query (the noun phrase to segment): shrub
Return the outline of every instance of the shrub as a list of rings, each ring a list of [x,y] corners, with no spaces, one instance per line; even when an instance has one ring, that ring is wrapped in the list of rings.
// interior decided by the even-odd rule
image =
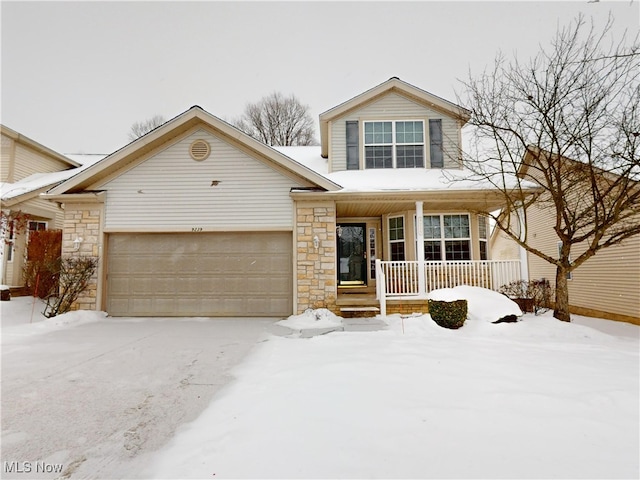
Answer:
[[[46,300],[46,304],[44,315],[48,318],[70,311],[73,304],[79,296],[87,287],[90,280],[97,268],[98,263],[97,258],[91,257],[71,257],[66,259],[58,258],[55,270],[59,277],[59,287],[52,290]]]
[[[449,302],[445,301],[428,300],[428,307],[431,318],[441,327],[452,329],[457,329],[462,327],[467,317],[467,300],[458,300]]]
[[[25,286],[30,294],[39,298],[45,298],[57,285],[58,278],[55,265],[57,260],[61,255],[62,239],[62,230],[43,230],[29,232],[29,239],[27,247],[27,258],[23,270],[25,282]]]
[[[552,301],[552,291],[550,283],[547,279],[541,279],[528,282],[524,280],[513,281],[500,287],[499,292],[516,301],[520,299],[525,299],[529,302],[517,302],[524,311],[523,305],[531,304],[532,308],[526,309],[527,311],[531,311],[536,314],[545,312],[551,307]]]

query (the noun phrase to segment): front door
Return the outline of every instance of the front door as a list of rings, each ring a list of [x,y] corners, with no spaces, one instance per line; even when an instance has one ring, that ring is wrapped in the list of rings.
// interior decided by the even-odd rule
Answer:
[[[338,272],[338,285],[345,286],[349,285],[358,286],[367,285],[367,260],[366,227],[366,223],[340,223],[337,228]]]

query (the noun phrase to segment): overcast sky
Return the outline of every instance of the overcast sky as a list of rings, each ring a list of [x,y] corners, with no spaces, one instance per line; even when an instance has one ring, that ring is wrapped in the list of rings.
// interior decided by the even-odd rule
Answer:
[[[309,107],[317,126],[317,115],[394,76],[453,102],[463,92],[460,81],[492,64],[498,51],[526,60],[551,39],[558,26],[567,24],[581,12],[601,26],[611,12],[617,37],[626,29],[634,36],[640,28],[639,1],[493,2],[214,2],[9,2],[1,0],[1,123],[61,153],[110,153],[126,144],[131,124],[159,113],[168,119],[196,105],[227,121],[239,116],[247,102],[253,102],[274,91],[295,95]]]

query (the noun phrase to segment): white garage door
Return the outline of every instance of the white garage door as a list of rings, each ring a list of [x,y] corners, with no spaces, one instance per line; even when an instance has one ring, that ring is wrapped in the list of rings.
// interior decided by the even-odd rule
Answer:
[[[288,232],[258,232],[253,233],[141,234],[111,234],[108,241],[107,302],[107,312],[114,316],[284,316],[292,314],[292,234]]]

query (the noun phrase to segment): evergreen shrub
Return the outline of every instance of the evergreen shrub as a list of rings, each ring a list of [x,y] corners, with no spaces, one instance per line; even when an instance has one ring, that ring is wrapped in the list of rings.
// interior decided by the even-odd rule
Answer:
[[[466,300],[457,300],[449,302],[448,301],[428,300],[428,307],[430,316],[439,326],[451,329],[457,329],[462,327],[467,317],[468,306]]]

